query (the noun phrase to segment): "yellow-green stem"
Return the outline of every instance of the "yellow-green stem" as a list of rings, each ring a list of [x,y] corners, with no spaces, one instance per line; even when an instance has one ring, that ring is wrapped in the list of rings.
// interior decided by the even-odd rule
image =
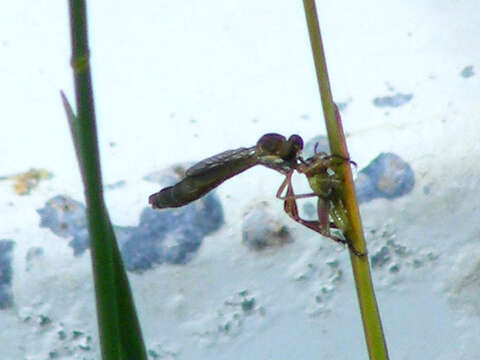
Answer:
[[[366,254],[363,256],[359,256],[350,251],[350,255],[364,331],[367,346],[370,359],[381,360],[388,359],[388,354],[370,272],[369,264],[366,247],[355,191],[352,173],[348,162],[344,162],[340,169],[340,174],[344,180],[343,190],[341,195],[347,214],[349,225],[345,233],[346,239],[357,252]],[[331,153],[345,158],[349,157],[340,116],[332,97],[320,29],[314,0],[303,0],[309,35],[320,93]]]

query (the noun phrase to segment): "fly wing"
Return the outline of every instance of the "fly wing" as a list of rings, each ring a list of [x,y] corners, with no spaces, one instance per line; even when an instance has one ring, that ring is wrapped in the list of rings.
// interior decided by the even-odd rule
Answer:
[[[187,177],[193,177],[203,175],[210,172],[223,168],[229,167],[234,164],[242,164],[243,161],[246,164],[251,164],[255,155],[255,147],[251,147],[249,148],[240,148],[226,151],[210,157],[199,162],[186,170],[185,175]]]
[[[189,168],[185,173],[185,177],[178,183],[150,196],[149,201],[153,208],[170,208],[183,206],[203,196],[226,180],[240,173],[257,164],[257,160],[255,146],[251,148],[242,148],[234,150],[226,151],[206,159]]]

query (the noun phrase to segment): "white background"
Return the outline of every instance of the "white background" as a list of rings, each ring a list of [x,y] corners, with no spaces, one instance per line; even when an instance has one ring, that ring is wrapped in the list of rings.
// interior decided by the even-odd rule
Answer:
[[[318,1],[318,7],[335,101],[349,102],[343,116],[351,156],[362,168],[381,152],[393,151],[409,162],[415,171],[416,183],[413,193],[396,201],[378,200],[362,206],[363,220],[370,241],[371,254],[387,237],[408,248],[410,256],[396,260],[402,269],[394,275],[384,268],[372,273],[392,359],[480,359],[479,293],[478,268],[480,262],[479,227],[479,135],[480,3],[476,0],[387,1]],[[114,224],[134,226],[149,194],[158,190],[158,185],[143,181],[142,176],[177,162],[195,161],[227,149],[252,145],[266,132],[297,133],[307,139],[323,132],[320,104],[301,1],[160,1],[89,1],[89,32],[103,175],[105,184],[125,179],[126,187],[105,193]],[[163,265],[131,279],[148,347],[166,358],[191,359],[367,359],[347,252],[290,222],[273,196],[282,178],[266,169],[254,169],[227,182],[218,190],[226,215],[226,225],[205,240],[197,256],[186,266]],[[62,193],[82,201],[82,186],[59,92],[62,88],[73,102],[67,1],[31,1],[1,2],[0,44],[1,176],[22,172],[32,167],[53,171],[54,179],[42,183],[30,196],[16,196],[7,180],[0,183],[0,238],[14,240],[13,309],[1,311],[1,359],[44,359],[55,349],[65,358],[99,358],[93,351],[82,353],[73,342],[64,352],[56,334],[60,328],[85,332],[95,339],[95,320],[88,253],[75,259],[66,241],[39,227],[37,211],[51,197]],[[266,200],[295,234],[296,243],[256,254],[241,245],[241,214],[256,202]],[[233,318],[235,311],[223,303],[246,288],[262,309],[232,321],[235,330],[225,335],[217,329]],[[403,107],[389,109],[374,107],[372,99],[397,93],[413,93],[413,99]],[[27,273],[25,255],[32,246],[44,247],[44,257]],[[343,273],[342,282],[332,285],[327,262],[338,260]],[[324,283],[333,288],[332,296],[321,306],[314,300]],[[47,315],[53,322],[45,328],[24,319]],[[460,77],[461,70],[472,64],[475,75],[469,78]],[[418,259],[431,259],[418,268],[412,264]],[[299,282],[298,277],[308,273],[307,280]]]

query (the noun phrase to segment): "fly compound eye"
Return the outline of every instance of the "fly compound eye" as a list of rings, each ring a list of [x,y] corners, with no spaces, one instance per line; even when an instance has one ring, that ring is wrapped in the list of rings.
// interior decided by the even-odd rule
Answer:
[[[299,150],[302,150],[304,145],[303,143],[303,139],[298,135],[294,134],[289,137],[288,142],[294,146]]]
[[[301,137],[297,135],[293,135],[287,140],[289,141],[284,141],[284,142],[279,150],[279,156],[284,160],[285,160],[289,161],[297,158],[299,153],[303,148],[303,141]]]

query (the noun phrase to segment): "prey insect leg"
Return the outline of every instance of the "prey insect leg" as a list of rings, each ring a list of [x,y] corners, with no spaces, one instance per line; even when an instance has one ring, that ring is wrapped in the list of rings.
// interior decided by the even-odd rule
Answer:
[[[277,192],[277,198],[284,200],[284,211],[295,221],[314,231],[339,243],[345,246],[346,242],[344,239],[335,236],[330,233],[329,208],[329,202],[313,193],[309,194],[305,194],[295,195],[291,181],[291,177],[294,171],[292,171],[287,174],[285,179]],[[319,220],[315,221],[302,219],[299,215],[296,199],[303,198],[307,198],[309,197],[317,197],[317,211]],[[286,186],[286,196],[281,196]]]

